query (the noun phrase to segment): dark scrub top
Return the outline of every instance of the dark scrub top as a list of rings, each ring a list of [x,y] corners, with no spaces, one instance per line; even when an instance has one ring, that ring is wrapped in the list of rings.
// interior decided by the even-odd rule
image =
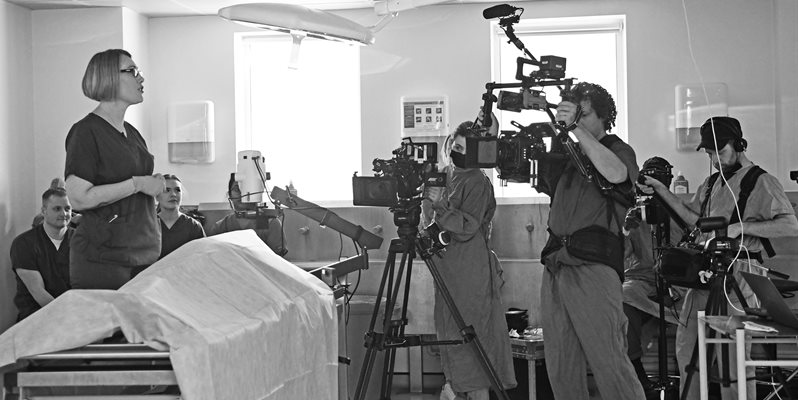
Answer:
[[[552,202],[548,222],[549,228],[557,237],[565,237],[580,229],[593,225],[603,226],[616,234],[620,229],[615,219],[622,225],[626,211],[623,205],[615,202],[614,207],[615,217],[610,216],[610,226],[607,226],[607,197],[603,195],[596,184],[588,181],[570,161],[556,185],[556,201]],[[632,182],[636,181],[639,172],[634,151],[628,144],[620,140],[614,142],[609,148],[623,163],[627,167],[628,180],[616,186],[623,191],[632,191]],[[546,256],[545,263],[548,268],[560,263],[571,265],[580,265],[588,263],[570,255],[565,246]]]
[[[146,266],[156,261],[161,251],[161,237],[154,198],[143,193],[136,193],[113,203],[88,210],[79,210],[83,216],[72,240],[71,258],[73,269],[83,263],[121,267]],[[66,151],[65,176],[75,175],[97,186],[122,182],[134,176],[148,176],[153,174],[154,158],[149,152],[142,136],[131,124],[124,123],[126,136],[96,114],[91,113],[71,127],[66,140]]]
[[[165,223],[159,218],[162,236],[162,241],[161,254],[159,259],[164,257],[186,243],[192,240],[205,237],[206,236],[201,224],[196,220],[186,215],[181,213],[171,228],[167,227]]]
[[[39,225],[16,237],[12,243],[10,251],[12,266],[14,270],[22,269],[36,271],[41,274],[44,284],[45,290],[55,298],[70,289],[69,280],[69,265],[70,241],[75,230],[68,228],[59,248],[57,249],[45,231],[43,225]],[[17,276],[17,292],[13,301],[19,310],[18,321],[25,318],[41,308],[21,279]]]

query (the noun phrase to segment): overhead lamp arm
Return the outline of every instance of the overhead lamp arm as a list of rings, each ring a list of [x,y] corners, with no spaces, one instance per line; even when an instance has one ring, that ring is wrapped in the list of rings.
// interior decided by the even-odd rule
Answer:
[[[218,15],[223,18],[246,25],[288,33],[295,32],[304,32],[310,37],[368,45],[374,42],[373,30],[355,22],[335,14],[294,4],[270,3],[252,3],[248,4],[240,4],[222,8],[218,11]]]
[[[375,2],[374,10],[377,15],[383,15],[394,14],[399,12],[431,5],[449,2],[453,0],[381,0]]]

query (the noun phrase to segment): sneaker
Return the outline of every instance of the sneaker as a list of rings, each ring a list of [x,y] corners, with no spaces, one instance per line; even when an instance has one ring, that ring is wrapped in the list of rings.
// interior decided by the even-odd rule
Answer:
[[[456,400],[457,397],[455,393],[452,389],[449,382],[447,381],[442,388],[441,391],[439,399],[442,400]]]

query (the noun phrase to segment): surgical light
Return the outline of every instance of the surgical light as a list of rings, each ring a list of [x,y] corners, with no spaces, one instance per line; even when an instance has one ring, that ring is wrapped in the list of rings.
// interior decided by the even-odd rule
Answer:
[[[265,3],[248,3],[235,5],[223,8],[217,12],[220,17],[242,24],[291,34],[296,44],[304,36],[322,39],[367,45],[374,43],[374,31],[351,20],[325,11],[312,9],[297,4]]]

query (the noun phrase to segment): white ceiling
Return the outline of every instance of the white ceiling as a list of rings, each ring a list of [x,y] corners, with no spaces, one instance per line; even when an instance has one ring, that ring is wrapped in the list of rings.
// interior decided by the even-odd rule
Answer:
[[[239,3],[259,2],[257,0],[4,0],[33,10],[46,9],[77,8],[88,7],[126,7],[140,14],[153,17],[164,16],[209,15],[215,15],[220,8]],[[270,0],[274,2],[279,2],[304,5],[316,9],[330,10],[360,8],[373,8],[374,0]]]

